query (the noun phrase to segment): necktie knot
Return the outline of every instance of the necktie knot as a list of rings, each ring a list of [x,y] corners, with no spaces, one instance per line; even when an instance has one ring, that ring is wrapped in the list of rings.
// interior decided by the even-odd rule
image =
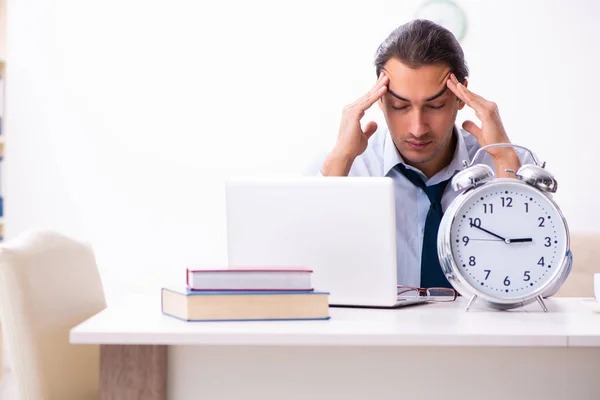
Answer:
[[[440,208],[439,209],[441,212],[441,202],[445,189],[448,184],[450,180],[446,180],[430,186],[427,186],[418,173],[413,170],[407,168],[402,164],[398,164],[397,168],[407,179],[417,187],[421,188],[427,196],[430,202],[432,207]]]

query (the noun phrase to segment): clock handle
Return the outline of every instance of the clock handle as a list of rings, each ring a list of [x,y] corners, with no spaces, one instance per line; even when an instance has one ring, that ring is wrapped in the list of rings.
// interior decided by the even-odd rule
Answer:
[[[511,147],[520,148],[528,152],[532,157],[535,163],[535,165],[540,166],[543,168],[545,167],[545,162],[541,163],[539,159],[534,152],[527,148],[523,146],[509,143],[499,143],[497,144],[493,144],[484,146],[479,149],[475,154],[470,164],[466,161],[463,161],[463,167],[466,168],[474,165],[476,161],[482,152],[489,148],[500,147]]]

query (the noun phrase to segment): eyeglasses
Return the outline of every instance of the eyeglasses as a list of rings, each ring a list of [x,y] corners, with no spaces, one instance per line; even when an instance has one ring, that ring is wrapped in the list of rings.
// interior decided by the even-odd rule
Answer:
[[[454,301],[457,297],[457,291],[452,288],[419,288],[410,286],[402,285],[397,285],[397,290],[398,296],[407,297],[418,297],[416,296],[427,297],[427,301],[438,302],[449,302]]]

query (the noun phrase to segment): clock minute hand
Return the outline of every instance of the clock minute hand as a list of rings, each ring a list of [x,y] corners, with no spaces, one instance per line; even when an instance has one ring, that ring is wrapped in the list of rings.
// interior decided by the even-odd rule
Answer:
[[[505,240],[505,238],[490,231],[479,226],[472,224],[471,223],[471,227],[474,227],[483,231],[504,241],[508,243],[506,238]]]

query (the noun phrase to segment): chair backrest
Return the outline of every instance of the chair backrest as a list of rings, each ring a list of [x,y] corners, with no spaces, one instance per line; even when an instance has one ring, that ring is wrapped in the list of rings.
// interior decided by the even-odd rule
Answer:
[[[92,249],[87,245],[51,231],[29,231],[0,246],[0,318],[6,350],[20,400],[55,399],[67,400],[72,399],[97,398],[99,375],[99,347],[91,345],[73,345],[69,343],[69,330],[106,307],[104,292]]]
[[[594,297],[593,278],[594,273],[600,273],[600,234],[590,233],[571,233],[571,248],[573,255],[573,265],[569,276],[555,296],[560,297]]]

